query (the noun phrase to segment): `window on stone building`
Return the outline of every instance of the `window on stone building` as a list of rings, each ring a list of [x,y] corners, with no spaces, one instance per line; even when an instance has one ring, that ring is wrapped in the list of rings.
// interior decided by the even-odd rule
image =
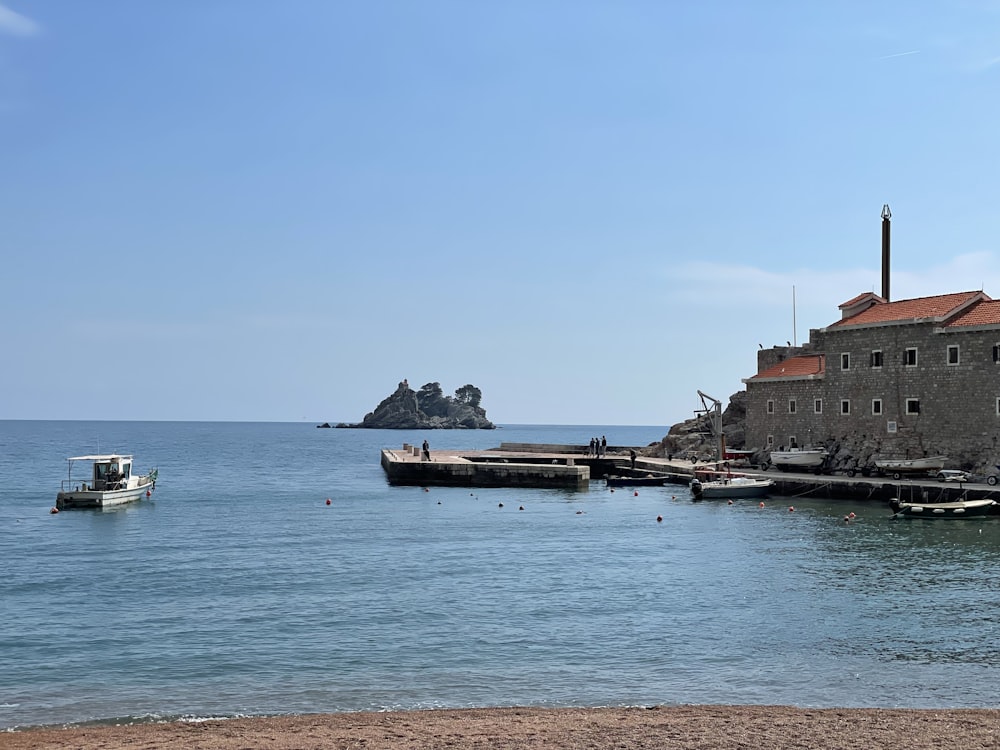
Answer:
[[[841,406],[840,413],[843,415],[850,415],[850,399],[845,399],[841,401]]]
[[[768,448],[772,447],[774,443],[774,436],[769,434],[766,438],[766,444]]]
[[[789,399],[788,404],[788,414],[792,414],[796,413],[796,399]]]
[[[872,415],[882,415],[882,399],[872,399]]]
[[[850,370],[850,353],[841,353],[841,370]]]
[[[906,367],[913,367],[917,366],[917,348],[907,348],[905,351],[905,357],[904,362]]]
[[[766,403],[766,411],[769,415],[774,413],[774,402],[772,399],[768,399]]]
[[[905,403],[906,415],[920,415],[920,400],[916,399],[908,398]]]
[[[996,398],[996,411],[997,415],[1000,415],[1000,398]]]
[[[870,363],[871,368],[881,368],[883,365],[883,352],[880,350],[874,350],[871,352]]]
[[[822,399],[814,399],[814,414],[822,414]]]
[[[947,348],[947,365],[959,365],[959,345],[949,345]]]
[[[993,361],[995,364],[1000,363],[1000,344],[993,344],[992,351]]]

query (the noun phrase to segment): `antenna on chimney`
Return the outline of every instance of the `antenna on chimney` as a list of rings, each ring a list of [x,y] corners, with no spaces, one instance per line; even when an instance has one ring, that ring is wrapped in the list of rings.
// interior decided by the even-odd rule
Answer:
[[[881,215],[882,221],[882,296],[886,302],[890,302],[890,234],[891,212],[888,204],[884,204]]]

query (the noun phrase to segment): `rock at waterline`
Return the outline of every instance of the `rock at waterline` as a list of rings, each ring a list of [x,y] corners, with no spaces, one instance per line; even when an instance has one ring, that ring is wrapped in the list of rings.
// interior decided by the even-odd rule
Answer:
[[[468,384],[457,389],[454,396],[444,396],[439,382],[426,383],[419,391],[412,390],[405,379],[398,386],[395,392],[382,401],[373,412],[366,415],[361,423],[338,423],[337,428],[401,429],[495,429],[495,425],[487,419],[485,411],[480,405],[482,395],[480,389]]]

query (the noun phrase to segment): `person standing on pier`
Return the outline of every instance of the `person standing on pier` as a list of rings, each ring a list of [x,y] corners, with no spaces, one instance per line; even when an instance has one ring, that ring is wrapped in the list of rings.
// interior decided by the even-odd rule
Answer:
[[[630,453],[631,469],[634,470],[636,462],[637,455],[635,449],[630,449]]]
[[[602,435],[600,443],[599,457],[603,459],[606,455],[606,451],[607,445],[606,437]]]
[[[431,459],[429,449],[429,442],[425,439],[422,445],[422,460],[430,461]]]

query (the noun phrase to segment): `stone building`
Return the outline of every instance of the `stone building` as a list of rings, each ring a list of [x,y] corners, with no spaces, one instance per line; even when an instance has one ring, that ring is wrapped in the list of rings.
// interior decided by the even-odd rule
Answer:
[[[824,445],[831,453],[835,469],[869,465],[874,457],[915,457],[941,454],[949,456],[949,467],[987,472],[1000,461],[1000,304],[980,290],[889,302],[875,293],[864,293],[840,305],[841,319],[824,328],[811,330],[808,343],[798,347],[779,347],[758,351],[758,373],[744,380],[747,390],[746,446],[764,450],[786,446]]]

